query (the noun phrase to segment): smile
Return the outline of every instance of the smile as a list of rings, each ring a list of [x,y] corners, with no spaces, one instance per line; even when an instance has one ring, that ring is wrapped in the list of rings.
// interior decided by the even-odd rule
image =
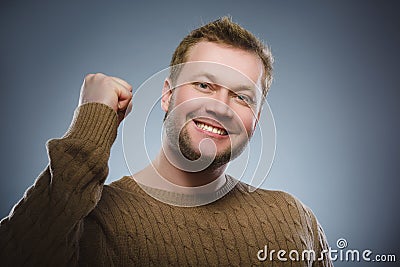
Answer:
[[[205,131],[212,133],[217,134],[222,136],[227,135],[227,131],[224,129],[223,129],[206,124],[201,122],[195,121],[194,121],[197,127]]]

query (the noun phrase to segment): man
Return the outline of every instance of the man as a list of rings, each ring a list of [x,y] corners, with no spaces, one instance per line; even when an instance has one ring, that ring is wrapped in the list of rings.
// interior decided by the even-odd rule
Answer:
[[[259,118],[259,112],[272,79],[272,58],[268,49],[248,31],[224,17],[193,31],[185,37],[176,50],[171,61],[171,72],[164,84],[161,105],[166,114],[164,123],[165,133],[162,150],[151,164],[131,177],[127,176],[109,185],[103,185],[108,173],[109,152],[116,136],[118,126],[131,108],[132,87],[121,79],[100,74],[87,75],[81,89],[80,102],[68,131],[63,137],[48,141],[49,165],[7,217],[1,221],[0,236],[0,253],[3,264],[13,266],[27,265],[32,266],[138,266],[159,265],[196,266],[219,265],[249,266],[265,263],[270,266],[332,266],[326,254],[328,247],[324,234],[312,212],[299,201],[287,193],[277,191],[259,190],[249,194],[246,185],[223,173],[227,163],[241,153],[253,133]],[[302,257],[304,251],[313,251],[315,257]]]

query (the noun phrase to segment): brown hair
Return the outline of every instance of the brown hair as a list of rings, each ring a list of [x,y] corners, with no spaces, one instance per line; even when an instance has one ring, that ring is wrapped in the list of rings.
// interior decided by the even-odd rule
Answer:
[[[252,52],[259,56],[264,66],[263,77],[264,81],[262,85],[263,99],[264,100],[272,82],[273,58],[270,49],[265,45],[255,36],[250,32],[232,21],[231,17],[224,16],[219,19],[205,25],[190,32],[180,43],[174,52],[170,64],[171,70],[170,77],[173,84],[180,72],[179,64],[187,62],[188,51],[196,44],[202,41],[206,41],[224,44],[247,51]]]

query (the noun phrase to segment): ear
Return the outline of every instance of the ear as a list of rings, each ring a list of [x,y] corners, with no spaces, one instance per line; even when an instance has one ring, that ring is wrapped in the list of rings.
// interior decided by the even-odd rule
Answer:
[[[169,78],[166,78],[163,85],[161,103],[161,108],[166,112],[167,112],[169,107],[170,101],[172,94],[171,82],[170,82]]]

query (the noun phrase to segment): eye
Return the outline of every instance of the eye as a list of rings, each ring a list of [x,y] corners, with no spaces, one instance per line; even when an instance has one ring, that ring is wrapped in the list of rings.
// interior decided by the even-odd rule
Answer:
[[[252,98],[246,95],[242,94],[236,94],[236,97],[238,101],[244,103],[248,105],[252,105],[254,102]]]
[[[207,91],[212,89],[210,85],[208,83],[202,82],[196,82],[192,84],[198,89],[202,91]]]
[[[208,87],[209,86],[205,83],[199,83],[198,86],[203,89],[207,89]]]

